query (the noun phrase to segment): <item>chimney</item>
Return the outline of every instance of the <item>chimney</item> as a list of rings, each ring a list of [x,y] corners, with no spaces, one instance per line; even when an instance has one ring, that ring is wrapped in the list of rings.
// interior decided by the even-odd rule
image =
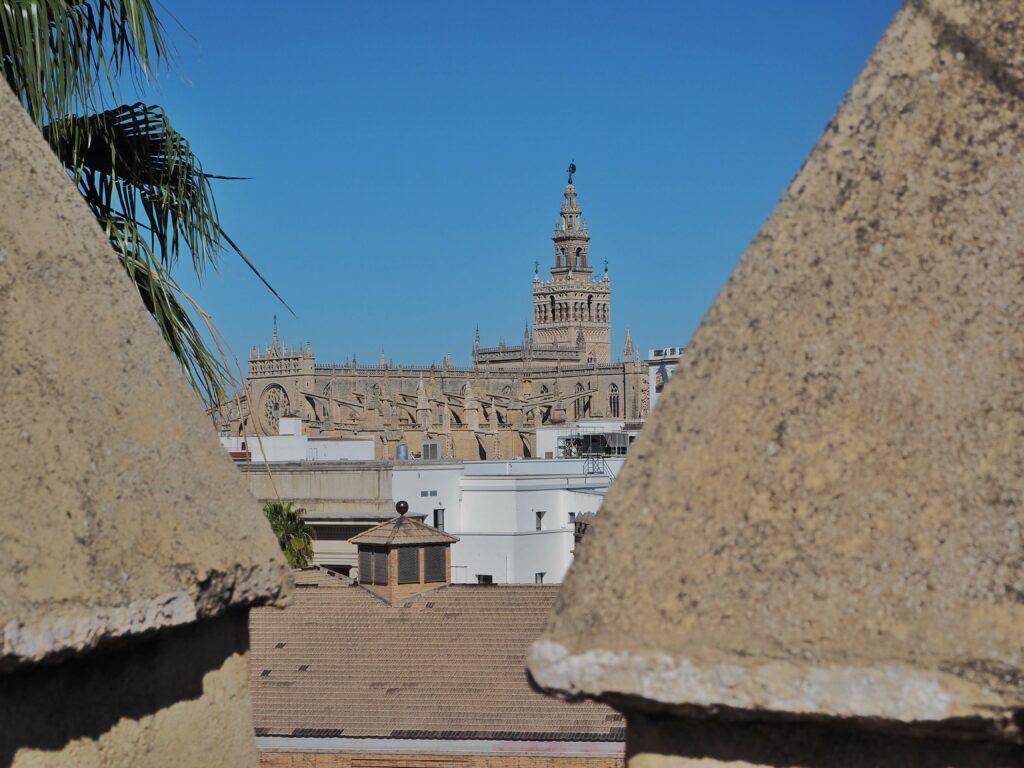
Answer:
[[[391,604],[450,584],[451,564],[450,545],[460,539],[407,516],[408,504],[404,500],[395,503],[398,516],[359,534],[350,539],[358,548],[359,584]]]

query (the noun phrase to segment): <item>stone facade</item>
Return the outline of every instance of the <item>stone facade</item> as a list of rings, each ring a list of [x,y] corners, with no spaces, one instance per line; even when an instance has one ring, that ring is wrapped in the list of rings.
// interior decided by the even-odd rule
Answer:
[[[589,234],[570,178],[553,238],[555,255],[550,281],[542,281],[538,271],[533,280],[533,331],[527,324],[521,344],[482,348],[478,329],[473,345],[472,368],[454,367],[449,354],[442,363],[423,366],[393,365],[382,355],[377,365],[361,365],[354,359],[341,365],[318,364],[310,345],[291,347],[281,344],[275,328],[271,344],[250,350],[247,393],[240,414],[236,405],[227,407],[220,426],[223,434],[276,434],[279,418],[288,414],[302,417],[306,434],[333,437],[375,436],[377,458],[395,458],[401,445],[416,456],[425,441],[437,441],[438,457],[465,459],[521,458],[535,455],[535,427],[594,417],[614,417],[640,422],[646,417],[648,398],[646,373],[629,337],[623,351],[623,362],[611,362],[611,284],[607,270],[595,281],[589,261]]]

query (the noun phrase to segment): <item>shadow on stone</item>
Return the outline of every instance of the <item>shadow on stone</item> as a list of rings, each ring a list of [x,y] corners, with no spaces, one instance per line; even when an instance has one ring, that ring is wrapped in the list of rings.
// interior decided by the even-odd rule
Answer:
[[[113,647],[109,653],[92,655],[5,676],[0,698],[0,767],[10,766],[20,749],[60,752],[71,742],[80,739],[98,739],[122,720],[141,720],[180,702],[196,700],[204,696],[204,676],[221,668],[230,657],[247,653],[248,635],[245,612],[236,610],[214,620],[175,628],[138,643],[126,643]]]
[[[714,760],[725,763],[740,761],[746,764],[776,768],[904,768],[1005,768],[1024,765],[1024,746],[986,741],[927,739],[877,732],[855,730],[822,723],[778,723],[729,722],[629,713],[626,752],[628,761],[642,755],[658,767],[663,756],[665,765],[685,765],[684,760]]]

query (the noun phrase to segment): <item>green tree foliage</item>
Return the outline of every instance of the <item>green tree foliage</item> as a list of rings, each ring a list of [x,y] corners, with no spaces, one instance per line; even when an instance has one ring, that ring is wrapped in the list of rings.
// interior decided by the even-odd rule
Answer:
[[[151,0],[0,0],[0,66],[8,83],[72,177],[102,227],[168,345],[197,392],[211,405],[222,401],[230,377],[223,349],[210,350],[187,309],[195,309],[216,339],[207,315],[177,284],[170,273],[184,251],[200,279],[226,249],[234,252],[273,290],[221,227],[210,180],[232,178],[206,173],[184,137],[175,131],[161,107],[138,103],[117,106],[118,87],[127,79],[140,86],[168,57],[169,51]]]
[[[263,510],[291,568],[303,568],[309,565],[313,556],[312,541],[315,537],[315,531],[304,521],[305,509],[295,508],[292,502],[273,501],[265,503]]]

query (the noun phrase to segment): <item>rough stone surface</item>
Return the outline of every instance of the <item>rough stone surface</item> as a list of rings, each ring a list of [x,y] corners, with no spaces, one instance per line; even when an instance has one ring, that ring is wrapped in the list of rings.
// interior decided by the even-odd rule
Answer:
[[[1019,739],[1014,719],[1024,705],[1024,549],[1024,332],[1024,6],[1017,0],[919,0],[903,7],[825,133],[698,329],[569,575],[544,640],[536,646],[529,666],[539,684],[559,690],[664,705],[800,716],[853,717],[893,727],[957,724]]]
[[[182,766],[253,767],[257,761],[247,676],[248,631],[245,610],[234,610],[212,620],[169,629],[132,645],[130,652],[94,653],[67,663],[40,665],[4,676],[0,694],[0,765],[20,768],[137,766],[176,768]]]
[[[243,479],[232,465],[90,212],[8,88],[0,86],[0,398],[8,405],[0,451],[0,474],[7,508],[0,518],[0,562],[5,567],[0,589],[0,669],[94,648],[106,640],[212,617],[233,606],[271,601],[284,596],[289,576],[274,539]]]

